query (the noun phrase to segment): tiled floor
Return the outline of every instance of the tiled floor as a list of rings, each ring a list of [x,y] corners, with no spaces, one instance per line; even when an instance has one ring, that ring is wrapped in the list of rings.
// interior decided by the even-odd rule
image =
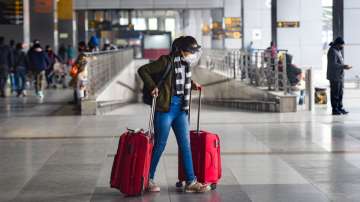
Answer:
[[[146,194],[142,197],[125,198],[116,190],[109,188],[109,177],[114,154],[117,146],[118,136],[127,128],[137,128],[146,126],[149,109],[141,104],[128,105],[104,116],[75,116],[71,106],[65,103],[71,98],[71,91],[56,90],[47,92],[47,96],[42,100],[30,96],[25,99],[9,98],[0,100],[0,201],[47,201],[51,202],[56,201],[129,201],[133,202],[154,201],[185,201],[218,202],[222,201],[265,202],[315,202],[330,201],[343,202],[360,202],[360,103],[359,90],[346,90],[346,105],[351,112],[351,115],[336,117],[329,115],[329,109],[323,106],[317,106],[315,112],[305,112],[281,114],[273,113],[254,113],[204,106],[201,121],[201,128],[218,133],[221,137],[222,145],[223,177],[216,191],[204,194],[186,194],[176,192],[174,188],[177,174],[177,149],[175,138],[171,136],[157,172],[156,179],[163,190],[158,194]],[[196,117],[192,116],[193,127]]]

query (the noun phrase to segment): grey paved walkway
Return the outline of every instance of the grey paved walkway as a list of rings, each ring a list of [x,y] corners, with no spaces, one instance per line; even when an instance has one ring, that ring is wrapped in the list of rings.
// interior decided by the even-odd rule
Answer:
[[[306,112],[283,114],[241,112],[222,108],[204,107],[202,118],[202,128],[218,133],[221,137],[222,143],[223,177],[217,190],[206,194],[189,194],[177,193],[174,189],[177,173],[177,147],[172,134],[155,178],[162,188],[161,194],[147,194],[143,197],[125,198],[117,191],[109,188],[109,177],[114,153],[117,145],[118,137],[126,127],[134,128],[146,126],[148,108],[139,104],[129,105],[103,116],[80,116],[72,115],[71,106],[65,104],[71,96],[71,91],[49,91],[46,98],[42,101],[30,96],[25,99],[9,98],[0,101],[0,201],[113,201],[165,201],[191,201],[216,202],[221,201],[288,202],[354,201],[360,202],[360,91],[346,90],[346,105],[352,114],[333,118],[327,108],[318,106],[314,113]]]

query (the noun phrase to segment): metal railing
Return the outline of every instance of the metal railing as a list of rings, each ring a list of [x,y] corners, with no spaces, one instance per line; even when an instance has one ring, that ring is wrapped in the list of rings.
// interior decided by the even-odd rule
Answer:
[[[239,80],[248,84],[249,85],[273,91],[283,92],[286,95],[292,95],[298,90],[294,90],[289,81],[287,71],[287,65],[286,56],[287,50],[278,50],[276,57],[272,57],[270,51],[257,49],[252,53],[248,53],[242,50],[208,49],[204,49],[202,59],[201,57],[200,65],[207,68],[212,71],[232,79]],[[305,75],[305,108],[311,111],[313,99],[312,97],[313,91],[312,72],[312,68],[307,68],[302,70]]]
[[[86,53],[88,60],[88,64],[87,68],[88,74],[88,82],[86,87],[88,95],[88,99],[94,99],[118,74],[119,72],[129,64],[130,64],[133,59],[133,49],[120,49],[122,50],[109,51],[105,51],[94,53]]]
[[[285,55],[287,51],[283,50],[278,51],[277,57],[271,57],[271,53],[265,50],[257,50],[252,53],[250,53],[240,50],[222,50],[204,49],[201,65],[206,67],[212,71],[219,73],[227,77],[240,80],[250,85],[258,87],[265,87],[271,90],[288,92],[290,91],[290,87],[287,76],[286,67],[286,59]]]

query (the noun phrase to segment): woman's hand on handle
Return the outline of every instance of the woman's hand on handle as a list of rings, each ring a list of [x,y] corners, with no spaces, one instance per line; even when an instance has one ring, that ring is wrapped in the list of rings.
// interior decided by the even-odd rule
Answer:
[[[195,86],[195,90],[201,91],[203,87],[199,84],[197,82],[193,82],[194,86]]]
[[[151,94],[153,97],[157,97],[159,94],[159,90],[156,86],[152,91]]]

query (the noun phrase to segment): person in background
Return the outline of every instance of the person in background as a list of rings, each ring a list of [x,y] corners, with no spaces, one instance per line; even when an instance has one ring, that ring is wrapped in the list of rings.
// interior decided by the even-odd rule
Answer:
[[[253,43],[253,41],[251,41],[247,47],[246,50],[248,54],[248,59],[250,65],[252,62],[252,60],[251,59],[254,52]]]
[[[17,85],[15,75],[15,67],[13,66],[10,67],[9,75],[10,81],[11,93],[16,93],[17,89]],[[14,56],[15,48],[15,40],[11,39],[9,42],[9,46],[12,53]],[[14,60],[12,63],[14,64]]]
[[[49,45],[47,45],[45,49],[50,63],[49,64],[48,68],[45,71],[46,78],[47,84],[47,89],[51,87],[57,88],[55,87],[57,86],[53,84],[54,68],[55,63],[58,62],[62,62],[61,58],[57,56]]]
[[[106,39],[103,46],[102,51],[107,51],[111,50],[112,46],[111,48],[111,44],[109,40],[107,39]]]
[[[77,77],[77,81],[76,88],[78,103],[79,103],[87,96],[87,92],[86,85],[88,80],[87,77],[87,67],[86,65],[82,65],[79,67],[79,71]]]
[[[6,86],[8,78],[9,71],[10,69],[13,65],[13,53],[10,48],[10,47],[5,44],[5,38],[1,36],[0,37],[0,97],[6,97]]]
[[[45,75],[45,71],[48,67],[50,64],[50,62],[45,52],[42,48],[40,44],[37,43],[33,45],[32,49],[28,54],[29,66],[30,68],[33,72],[35,80],[35,92],[38,97],[42,98],[44,97],[43,90],[43,82]]]
[[[327,54],[327,62],[328,60],[327,69],[327,78],[330,83],[331,96],[332,114],[335,115],[348,114],[349,112],[344,109],[342,100],[343,100],[344,77],[344,71],[352,68],[353,67],[344,63],[343,53],[342,53],[345,43],[342,37],[337,37],[334,41],[330,43],[330,47]]]
[[[99,41],[97,37],[96,36],[92,36],[89,41],[88,44],[88,48],[89,52],[98,52],[99,50]]]
[[[69,66],[73,65],[76,55],[75,57],[75,50],[72,45],[68,45],[67,50],[67,63]]]
[[[253,45],[253,41],[251,41],[247,47],[246,49],[249,54],[252,55],[254,51]]]
[[[302,72],[301,68],[297,67],[292,61],[293,61],[293,56],[289,54],[285,54],[286,60],[286,71],[288,80],[290,84],[292,93],[295,93],[293,94],[297,95],[297,103],[300,105],[304,104],[305,88],[305,84],[304,75]]]
[[[275,60],[277,56],[277,48],[274,42],[272,41],[271,40],[270,47],[268,47],[265,51],[267,59],[269,58],[271,63],[271,65],[273,68],[274,71],[275,69]]]
[[[25,88],[26,86],[26,78],[28,63],[26,54],[24,51],[25,44],[21,43],[16,44],[16,48],[14,54],[14,62],[15,78],[17,85],[17,97],[24,96],[25,98],[26,94]]]
[[[61,44],[58,51],[58,55],[61,59],[62,62],[65,63],[68,61],[67,50],[67,49],[64,44]]]
[[[71,68],[71,70],[74,68],[76,68],[76,74],[72,75],[73,74],[70,74],[72,77],[69,83],[69,86],[72,86],[74,90],[73,95],[73,100],[71,103],[75,105],[75,109],[78,109],[80,102],[79,104],[78,89],[78,75],[82,69],[85,69],[85,67],[87,64],[87,57],[85,54],[85,52],[89,51],[87,49],[86,44],[84,41],[82,41],[78,43],[78,51],[79,55],[78,56]]]

